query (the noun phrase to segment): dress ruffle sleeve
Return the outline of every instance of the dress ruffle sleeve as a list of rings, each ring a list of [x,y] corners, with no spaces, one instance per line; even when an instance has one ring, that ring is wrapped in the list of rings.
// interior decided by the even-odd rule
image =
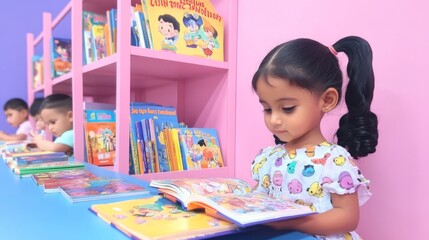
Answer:
[[[369,190],[369,181],[364,177],[359,169],[356,165],[353,159],[346,149],[339,146],[333,146],[331,154],[327,160],[321,178],[321,182],[322,188],[331,193],[335,193],[340,195],[349,194],[356,192],[358,192],[359,205],[363,205],[370,197],[371,193]]]

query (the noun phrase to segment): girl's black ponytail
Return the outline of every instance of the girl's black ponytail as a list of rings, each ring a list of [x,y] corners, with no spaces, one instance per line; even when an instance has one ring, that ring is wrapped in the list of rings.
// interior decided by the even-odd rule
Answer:
[[[374,86],[374,74],[372,64],[372,51],[368,42],[360,37],[352,36],[341,39],[332,46],[338,52],[344,52],[348,57],[347,73],[349,81],[345,95],[345,101],[348,109],[348,113],[341,117],[340,121],[339,128],[336,134],[339,145],[345,147],[350,153],[352,157],[356,158],[363,157],[375,152],[378,141],[378,121],[377,117],[370,109],[371,103],[373,98]]]

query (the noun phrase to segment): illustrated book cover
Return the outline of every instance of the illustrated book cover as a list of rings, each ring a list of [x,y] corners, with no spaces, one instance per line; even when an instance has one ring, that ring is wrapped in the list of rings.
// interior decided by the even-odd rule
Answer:
[[[216,129],[206,128],[178,128],[179,143],[180,147],[181,156],[183,164],[185,170],[192,170],[206,168],[216,168],[224,166],[221,150],[217,133]]]
[[[115,160],[116,138],[116,125],[115,110],[85,110],[85,120],[84,125],[87,162],[95,165],[102,166],[113,165]]]
[[[52,37],[52,47],[51,53],[52,59],[52,71],[51,76],[54,78],[62,75],[71,71],[72,63],[72,48],[71,39],[65,38]]]
[[[19,166],[36,164],[43,163],[61,161],[68,161],[68,157],[65,153],[61,152],[55,152],[51,153],[41,154],[29,156],[24,156],[14,157],[10,166],[10,167],[14,167]]]
[[[228,233],[233,232],[238,228],[234,224],[215,218],[200,212],[185,211],[180,208],[180,206],[158,196],[151,196],[149,197],[104,204],[95,204],[90,207],[90,211],[132,239],[159,240],[164,239],[182,239],[199,238],[222,235]]]
[[[32,178],[38,186],[42,186],[45,192],[49,193],[50,192],[58,192],[60,187],[68,184],[77,182],[88,181],[91,179],[97,178],[97,176],[91,172],[85,169],[74,169],[70,170],[67,170],[55,172],[50,172],[34,174],[33,173]]]
[[[97,50],[101,54],[100,48],[96,50],[95,40],[93,40],[94,36],[93,35],[93,31],[96,30],[102,26],[104,28],[105,24],[107,23],[107,19],[106,15],[102,14],[98,14],[90,11],[83,11],[82,14],[83,34],[82,32],[83,38],[83,56],[84,64],[88,64],[94,62],[97,58]],[[99,41],[101,46],[105,43]],[[104,37],[98,40],[104,41]]]
[[[170,200],[180,202],[185,209],[189,210],[200,209],[204,209],[206,214],[231,222],[241,227],[246,227],[263,223],[305,216],[314,213],[309,206],[300,205],[283,199],[274,198],[266,194],[250,191],[251,187],[244,181],[237,179],[228,179],[214,178],[212,179],[186,179],[164,180],[155,180],[151,182],[150,186],[158,188],[161,193]]]
[[[130,183],[126,182],[121,179],[117,179],[103,178],[100,177],[95,179],[91,179],[88,181],[81,181],[70,184],[67,184],[60,187],[60,192],[71,202],[77,202],[94,200],[110,198],[130,196],[148,194],[149,192],[146,188]]]
[[[43,85],[43,60],[42,56],[38,55],[34,55],[33,57],[32,55],[32,63],[33,79],[32,84],[33,82],[33,88],[35,88],[39,87]]]
[[[144,14],[147,16],[150,31],[153,44],[153,49],[193,56],[196,56],[220,61],[224,61],[224,22],[223,18],[216,10],[210,0],[205,0],[183,1],[178,0],[164,1],[154,1],[142,0]]]

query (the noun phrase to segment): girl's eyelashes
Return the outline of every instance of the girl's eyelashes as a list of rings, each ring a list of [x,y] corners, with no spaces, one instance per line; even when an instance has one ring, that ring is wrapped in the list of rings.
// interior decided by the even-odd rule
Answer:
[[[267,108],[264,108],[263,111],[265,113],[271,113],[271,109]]]
[[[283,107],[282,110],[286,113],[290,113],[294,111],[296,107],[297,106],[294,106],[290,107]]]

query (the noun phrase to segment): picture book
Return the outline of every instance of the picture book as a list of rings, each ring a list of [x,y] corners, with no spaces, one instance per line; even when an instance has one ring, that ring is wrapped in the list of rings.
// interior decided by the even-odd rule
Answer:
[[[3,157],[4,161],[8,164],[9,167],[13,166],[14,164],[15,159],[19,157],[34,156],[44,155],[48,154],[52,154],[55,152],[47,151],[42,151],[38,149],[30,149],[26,148],[26,149],[22,151],[12,152],[5,152],[3,153]]]
[[[120,179],[101,178],[91,179],[88,181],[83,181],[75,182],[71,184],[67,184],[60,187],[60,192],[71,202],[77,202],[94,200],[110,198],[140,195],[147,194],[150,192],[143,187],[130,183],[124,181]]]
[[[42,56],[38,55],[34,55],[32,58],[32,62],[33,80],[33,88],[35,88],[39,87],[43,85],[43,60]]]
[[[282,199],[275,198],[263,193],[251,192],[250,187],[246,182],[236,179],[186,179],[162,180],[152,181],[150,186],[159,188],[160,192],[167,198],[171,200],[180,202],[185,209],[189,210],[200,209],[204,209],[205,213],[212,216],[229,221],[241,227],[245,227],[263,223],[305,216],[314,213],[309,206],[301,205]]]
[[[51,53],[52,59],[52,71],[51,76],[53,77],[57,77],[62,75],[70,71],[72,66],[72,62],[71,39],[54,37],[52,39],[52,48]]]
[[[216,10],[210,0],[203,0],[183,1],[179,0],[161,1],[152,1],[142,0],[143,9],[146,9],[153,43],[153,49],[194,56],[202,57],[220,61],[224,61],[224,22],[223,18]]]
[[[159,196],[149,196],[149,197],[104,204],[95,204],[90,207],[90,211],[132,239],[155,239],[159,240],[164,239],[177,239],[206,238],[212,236],[217,236],[236,231],[238,227],[230,223],[210,216],[200,212],[184,211],[177,205]]]
[[[192,170],[206,168],[216,168],[224,166],[221,150],[217,133],[216,129],[206,128],[178,128],[179,143],[184,167],[185,170]]]
[[[47,172],[62,171],[60,170],[73,169],[84,168],[84,164],[79,162],[71,161],[57,161],[55,162],[50,162],[33,164],[29,165],[17,166],[13,169],[14,173],[15,173],[21,177],[28,177],[32,174]]]
[[[85,169],[73,169],[71,170],[67,170],[55,172],[49,172],[34,174],[33,173],[32,178],[38,186],[43,186],[45,192],[55,192],[59,191],[60,186],[64,185],[78,181],[88,181],[91,179],[97,178],[97,176],[91,172]]]
[[[116,138],[116,125],[115,110],[91,110],[87,109],[85,112],[85,120],[84,124],[85,134],[85,139],[87,162],[96,165],[100,166],[113,165],[115,160]]]
[[[99,25],[93,25],[91,34],[92,46],[94,61],[99,60],[107,56],[107,52],[106,41],[105,32],[104,27],[105,29],[105,24]]]
[[[136,122],[141,121],[141,125],[144,120],[151,119],[153,121],[145,121],[144,126],[142,125],[142,129],[143,139],[147,139],[155,143],[146,151],[151,151],[147,156],[155,156],[154,162],[149,162],[151,158],[142,159],[141,163],[147,161],[148,165],[151,170],[150,166],[157,165],[152,169],[156,169],[160,172],[167,172],[171,170],[171,164],[167,156],[167,151],[162,131],[167,128],[176,128],[179,126],[176,109],[173,107],[142,103],[132,103],[130,107],[131,120],[130,123],[130,135],[132,154],[132,158],[135,166],[139,166],[136,170],[136,174],[143,173],[145,172],[144,165],[140,164],[138,142],[137,130]],[[141,156],[145,157],[147,152],[142,152]],[[146,147],[144,146],[140,151],[145,151]],[[151,153],[155,152],[155,154]]]
[[[24,156],[14,157],[10,166],[12,167],[19,166],[36,164],[43,163],[61,161],[68,161],[68,156],[63,152],[55,152],[51,153],[41,154],[29,156]]]
[[[89,11],[83,11],[82,14],[83,14],[82,18],[83,24],[83,34],[82,32],[83,38],[83,48],[84,64],[88,64],[94,62],[97,58],[96,54],[97,52],[93,43],[93,32],[94,26],[102,26],[104,27],[107,22],[107,18],[104,14],[100,14]],[[96,29],[98,28],[100,27],[96,27]]]

